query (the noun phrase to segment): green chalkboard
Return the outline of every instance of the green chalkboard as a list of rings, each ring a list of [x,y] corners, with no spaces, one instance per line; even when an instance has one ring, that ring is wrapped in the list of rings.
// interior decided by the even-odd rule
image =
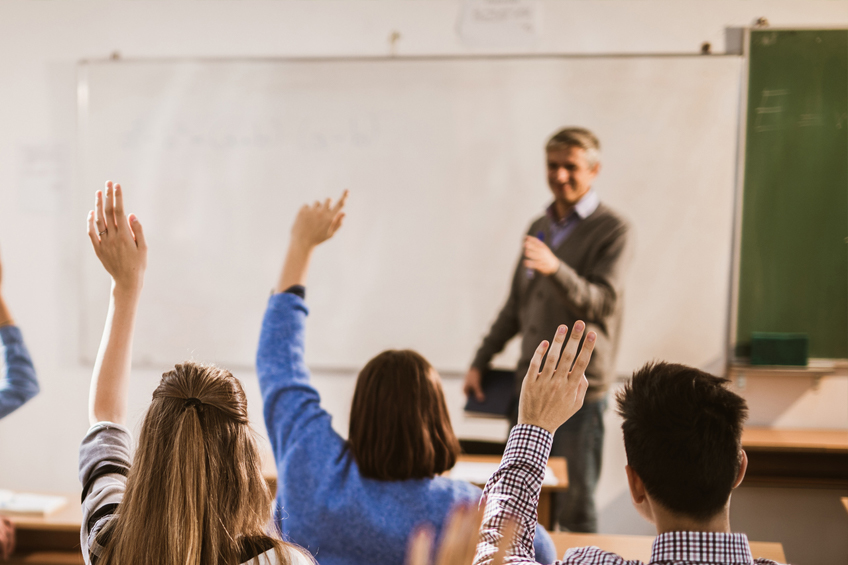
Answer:
[[[737,306],[736,353],[743,355],[753,332],[782,332],[808,334],[810,358],[848,358],[848,196],[848,30],[752,30],[750,37],[743,194]]]

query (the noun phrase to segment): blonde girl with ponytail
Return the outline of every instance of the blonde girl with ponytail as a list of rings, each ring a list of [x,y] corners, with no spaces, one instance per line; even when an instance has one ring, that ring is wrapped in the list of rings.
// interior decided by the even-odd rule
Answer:
[[[146,265],[147,248],[141,225],[135,215],[125,216],[121,187],[108,182],[105,193],[97,192],[95,210],[88,215],[88,233],[97,256],[112,279],[111,299],[104,332],[93,373],[88,411],[92,426],[82,442],[80,457],[80,478],[83,485],[83,521],[80,546],[87,565],[306,565],[314,563],[307,553],[269,533],[272,497],[261,472],[260,460],[248,418],[246,399],[240,382],[226,370],[189,362],[180,364],[164,374],[144,418],[134,458],[131,454],[132,437],[125,426],[134,324]]]

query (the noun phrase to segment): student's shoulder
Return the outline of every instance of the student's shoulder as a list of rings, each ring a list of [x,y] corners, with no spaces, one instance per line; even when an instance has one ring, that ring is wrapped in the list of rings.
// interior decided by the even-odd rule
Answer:
[[[431,480],[430,485],[430,490],[442,493],[446,497],[451,499],[453,503],[462,502],[475,502],[479,500],[482,495],[482,490],[478,487],[466,481],[454,479],[444,476],[440,476]]]

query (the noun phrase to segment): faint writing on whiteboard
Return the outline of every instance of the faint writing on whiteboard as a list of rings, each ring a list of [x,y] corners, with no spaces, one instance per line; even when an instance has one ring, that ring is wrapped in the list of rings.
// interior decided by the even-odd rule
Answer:
[[[757,132],[771,131],[780,129],[781,125],[781,115],[784,111],[784,107],[785,97],[789,94],[788,90],[782,89],[763,89],[760,104],[755,110],[756,115],[754,127]]]
[[[462,5],[458,27],[459,34],[463,42],[471,46],[486,47],[528,47],[535,44],[539,35],[540,8],[537,2],[530,0],[465,0]]]
[[[50,212],[56,210],[62,193],[68,181],[70,174],[68,162],[68,150],[64,144],[47,142],[19,146],[18,156],[19,190],[19,200],[22,207],[31,211]]]
[[[203,122],[177,120],[165,130],[158,130],[145,120],[137,120],[123,136],[123,148],[134,150],[155,147],[166,148],[170,150],[212,150],[227,151],[292,148],[300,151],[315,152],[349,148],[361,148],[375,144],[380,136],[379,120],[374,114],[334,120],[328,118],[319,120],[304,118],[293,122],[278,118],[232,122],[217,121],[212,119]]]

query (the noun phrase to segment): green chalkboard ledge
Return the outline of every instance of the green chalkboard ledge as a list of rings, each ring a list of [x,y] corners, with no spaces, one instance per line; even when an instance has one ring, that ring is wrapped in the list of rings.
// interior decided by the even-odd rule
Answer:
[[[778,377],[808,379],[813,380],[813,389],[817,388],[822,377],[835,376],[848,376],[848,359],[810,359],[807,365],[803,367],[791,366],[750,365],[746,362],[735,362],[728,365],[727,376],[739,389],[744,389],[747,377]]]

